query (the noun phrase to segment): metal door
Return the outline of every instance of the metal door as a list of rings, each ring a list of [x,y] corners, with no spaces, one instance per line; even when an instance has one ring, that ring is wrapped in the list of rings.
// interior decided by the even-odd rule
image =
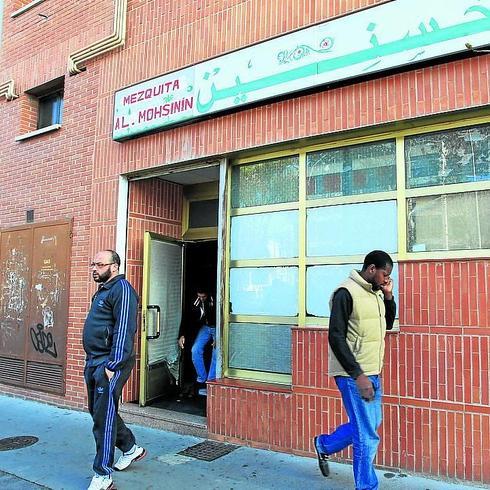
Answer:
[[[32,248],[32,230],[28,228],[3,232],[1,236],[0,253],[0,278],[1,284],[0,307],[0,381],[5,382],[11,382],[17,385],[25,385],[25,346],[29,312],[29,296],[31,277],[31,263],[30,256]]]
[[[56,391],[62,389],[63,375],[63,368],[66,358],[66,340],[68,317],[68,264],[71,238],[69,227],[66,223],[43,227],[37,227],[33,229],[32,274],[31,283],[29,317],[29,334],[27,344],[27,359],[26,384]]]
[[[147,231],[144,238],[143,281],[141,351],[140,390],[139,402],[142,407],[153,399],[165,394],[171,385],[179,382],[179,365],[180,351],[178,345],[178,337],[182,313],[182,276],[183,248],[181,242],[177,242]]]
[[[71,244],[71,221],[28,225],[1,232],[0,247],[0,277],[2,294],[0,296],[0,381],[7,383],[57,393],[64,393],[64,373],[66,362],[66,344],[68,313],[68,275]]]

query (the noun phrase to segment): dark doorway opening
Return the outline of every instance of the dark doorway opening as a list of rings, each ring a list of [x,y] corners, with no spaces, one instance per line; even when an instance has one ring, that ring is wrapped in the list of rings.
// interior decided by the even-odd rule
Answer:
[[[182,295],[183,300],[182,311],[182,322],[189,321],[186,313],[195,300],[198,286],[207,288],[212,296],[216,301],[217,251],[217,240],[184,242],[183,290]],[[195,415],[206,416],[206,397],[198,394],[199,386],[196,381],[196,372],[192,362],[191,349],[197,334],[197,330],[194,326],[184,325],[181,331],[185,331],[185,341],[180,363],[180,379],[178,384],[170,385],[163,396],[151,403],[153,407]],[[206,349],[204,357],[208,370],[211,358],[212,348],[210,343]]]

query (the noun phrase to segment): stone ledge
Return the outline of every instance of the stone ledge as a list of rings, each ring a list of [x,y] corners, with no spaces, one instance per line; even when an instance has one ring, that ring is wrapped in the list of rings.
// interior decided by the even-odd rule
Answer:
[[[10,18],[14,18],[24,13],[39,4],[45,1],[43,0],[33,0],[33,1],[17,10],[10,14]]]
[[[24,134],[15,137],[15,141],[22,141],[28,139],[47,133],[58,130],[61,128],[61,124],[55,124]]]
[[[135,404],[126,403],[120,405],[119,411],[125,422],[141,425],[152,428],[169,431],[185,435],[192,435],[197,437],[208,438],[207,423],[206,417],[204,417],[151,407],[141,407]]]

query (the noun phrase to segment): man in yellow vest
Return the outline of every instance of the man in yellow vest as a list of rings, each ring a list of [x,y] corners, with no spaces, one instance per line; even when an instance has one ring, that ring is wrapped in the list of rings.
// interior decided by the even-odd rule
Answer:
[[[348,423],[341,425],[330,434],[322,434],[314,438],[314,444],[321,472],[325,476],[329,475],[328,456],[353,444],[353,468],[356,490],[371,490],[379,488],[373,464],[379,442],[377,430],[381,423],[382,417],[381,399],[382,395],[381,383],[379,378],[383,365],[385,332],[393,327],[396,311],[396,306],[393,296],[393,283],[390,277],[394,262],[386,252],[376,250],[369,253],[366,257],[361,271],[353,270],[348,279],[338,286],[330,298],[329,351],[329,375],[333,376],[342,396],[343,404],[349,419]]]

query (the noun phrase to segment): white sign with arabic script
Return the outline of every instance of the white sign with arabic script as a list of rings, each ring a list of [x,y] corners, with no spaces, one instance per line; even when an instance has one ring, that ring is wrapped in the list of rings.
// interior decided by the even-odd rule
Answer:
[[[113,139],[122,140],[140,134],[161,129],[215,113],[309,88],[411,64],[467,50],[465,43],[480,47],[490,44],[490,0],[397,0],[298,31],[203,62],[196,65],[119,90],[115,95]]]

